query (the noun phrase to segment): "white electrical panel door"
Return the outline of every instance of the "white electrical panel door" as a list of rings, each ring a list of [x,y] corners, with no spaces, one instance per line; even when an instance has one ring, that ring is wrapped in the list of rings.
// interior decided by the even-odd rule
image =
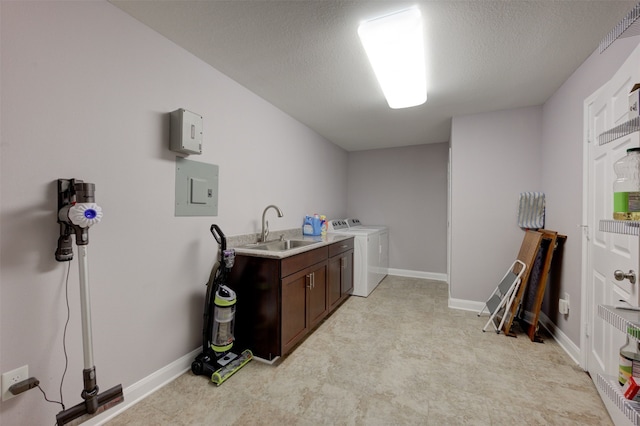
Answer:
[[[217,216],[218,212],[218,177],[219,169],[217,165],[210,164],[188,160],[183,158],[176,158],[175,199],[175,216]]]

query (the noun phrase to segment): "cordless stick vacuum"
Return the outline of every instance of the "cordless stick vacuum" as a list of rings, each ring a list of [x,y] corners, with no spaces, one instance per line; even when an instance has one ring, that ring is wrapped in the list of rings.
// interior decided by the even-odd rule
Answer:
[[[83,342],[84,364],[83,376],[84,388],[81,394],[84,401],[70,408],[59,412],[56,417],[57,425],[79,424],[123,401],[122,385],[117,385],[99,395],[93,356],[92,341],[87,247],[89,242],[88,229],[102,219],[102,210],[94,201],[95,184],[75,179],[58,179],[58,222],[60,226],[60,235],[55,256],[56,260],[61,262],[72,260],[73,256],[71,241],[71,233],[75,234],[75,240],[78,247],[81,313]]]
[[[202,351],[194,360],[191,367],[193,374],[208,376],[218,386],[224,382],[252,359],[253,355],[249,349],[245,350],[239,355],[231,351],[234,340],[234,325],[236,302],[236,293],[226,285],[229,272],[234,263],[235,255],[235,250],[226,248],[226,240],[225,236],[217,225],[213,224],[209,229],[220,246],[220,260],[215,264],[207,285],[203,319],[203,343]]]

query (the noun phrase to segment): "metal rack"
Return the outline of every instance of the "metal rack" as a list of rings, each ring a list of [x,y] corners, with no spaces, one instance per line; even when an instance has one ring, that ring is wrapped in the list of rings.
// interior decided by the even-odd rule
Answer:
[[[639,30],[637,25],[633,25],[640,16],[640,2],[624,17],[622,21],[618,23],[614,29],[599,43],[599,52],[602,53],[617,39],[625,34],[627,36],[637,35]]]
[[[638,340],[640,336],[640,311],[620,309],[610,305],[598,305],[598,315],[608,323],[614,326],[617,330],[621,331]]]
[[[596,381],[597,385],[612,402],[624,415],[628,419],[629,419],[634,426],[640,425],[640,403],[628,400],[621,394],[621,388],[618,384],[616,378],[607,377],[597,374],[597,379]]]
[[[622,234],[627,235],[640,236],[640,222],[638,221],[607,220],[599,220],[599,230],[604,232]]]
[[[636,117],[632,119],[608,130],[602,133],[598,137],[598,144],[603,145],[611,142],[617,139],[635,132],[640,130],[640,117]]]
[[[597,374],[596,384],[610,400],[631,423],[636,426],[640,426],[640,403],[626,399],[621,392],[621,388],[614,377],[609,377]],[[640,336],[640,311],[635,311],[619,309],[609,305],[598,305],[598,315],[604,320],[618,330],[628,334],[632,338],[637,340]]]
[[[636,117],[602,133],[598,137],[598,144],[603,145],[630,134],[636,132],[640,131],[640,117]],[[640,221],[603,220],[599,220],[599,230],[605,232],[629,235],[640,236]],[[634,8],[634,12],[640,13],[640,3]]]
[[[625,418],[629,420],[633,425],[640,426],[640,403],[627,400],[622,394],[616,378],[597,374],[595,382],[602,395],[606,396]],[[598,314],[603,320],[636,340],[640,340],[640,312],[615,308],[614,306],[604,305],[598,305]],[[600,53],[607,49],[616,39],[629,35],[637,35],[640,28],[640,3],[638,3],[625,17],[600,43]],[[603,145],[614,141],[629,134],[640,131],[640,117],[635,117],[598,135],[598,144]],[[603,232],[640,236],[640,221],[599,220],[599,230]]]
[[[640,426],[640,403],[627,400],[622,393],[616,378],[597,374],[596,385],[601,391],[622,414],[626,418],[635,426]],[[640,336],[640,312],[618,309],[612,306],[604,305],[598,305],[598,315],[608,323],[637,340]],[[612,220],[599,220],[599,230],[603,232],[636,236],[640,236],[640,221]],[[598,145],[603,145],[640,130],[640,117],[636,117],[602,133],[598,137]],[[635,20],[640,14],[640,3],[632,12]]]

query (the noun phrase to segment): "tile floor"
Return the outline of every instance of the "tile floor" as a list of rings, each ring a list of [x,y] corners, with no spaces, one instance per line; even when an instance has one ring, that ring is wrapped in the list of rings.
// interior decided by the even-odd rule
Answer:
[[[524,333],[516,338],[481,331],[488,317],[478,318],[475,312],[448,309],[446,283],[419,279],[388,276],[368,298],[351,297],[288,356],[273,366],[253,360],[220,387],[215,387],[204,377],[186,373],[107,423],[111,426],[130,425],[576,425],[608,425],[612,424],[591,380],[549,336],[544,343],[532,343]]]

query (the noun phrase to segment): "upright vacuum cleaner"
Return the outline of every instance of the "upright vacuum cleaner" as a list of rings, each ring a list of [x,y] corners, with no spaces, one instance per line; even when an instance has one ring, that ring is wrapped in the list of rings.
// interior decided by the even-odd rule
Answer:
[[[122,386],[118,385],[100,394],[97,382],[93,358],[89,285],[87,248],[89,241],[88,229],[102,219],[102,209],[95,202],[94,197],[95,185],[75,179],[58,179],[57,183],[58,193],[58,222],[60,226],[60,235],[55,256],[56,260],[61,262],[73,260],[73,253],[71,235],[75,233],[75,240],[78,247],[79,262],[80,296],[84,362],[83,378],[84,386],[81,396],[85,401],[57,414],[56,419],[58,426],[69,424],[79,424],[115,405],[124,400]]]
[[[226,248],[226,237],[217,225],[213,224],[209,229],[220,246],[220,260],[215,264],[208,282],[204,307],[202,352],[196,357],[191,366],[192,372],[196,375],[206,375],[218,386],[254,358],[252,352],[248,349],[238,354],[231,351],[234,340],[234,324],[236,305],[236,294],[227,284],[228,274],[234,263],[235,257],[235,250]]]

